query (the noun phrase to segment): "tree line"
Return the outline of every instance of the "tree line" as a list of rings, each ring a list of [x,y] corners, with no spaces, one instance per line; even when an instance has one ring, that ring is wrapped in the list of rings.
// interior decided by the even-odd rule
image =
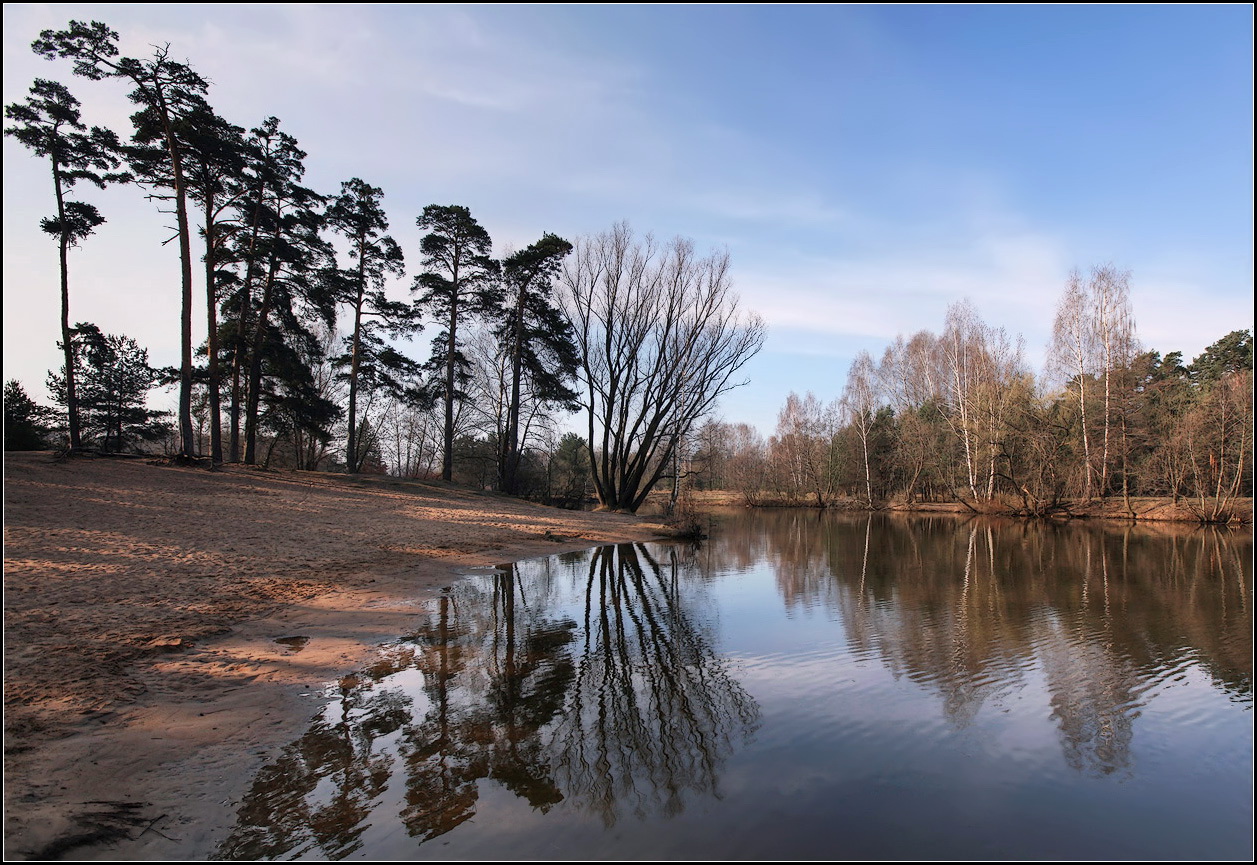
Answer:
[[[158,383],[178,386],[179,400],[169,444],[179,459],[438,477],[550,498],[594,494],[607,508],[635,510],[673,457],[678,444],[763,343],[763,322],[740,311],[729,280],[727,254],[700,258],[688,241],[636,238],[626,224],[573,243],[548,232],[528,246],[495,259],[490,235],[463,205],[428,205],[415,220],[423,235],[409,302],[389,298],[386,281],[406,274],[404,249],[390,234],[380,189],[357,177],[344,181],[338,194],[322,194],[303,184],[306,153],[273,116],[248,131],[216,113],[208,101],[208,82],[162,46],[148,58],[119,57],[118,34],[102,23],[72,21],[64,31],[44,30],[31,49],[50,60],[68,60],[81,78],[121,81],[138,107],[127,144],[115,132],[83,124],[79,102],[61,82],[38,79],[25,102],[5,106],[6,130],[50,166],[56,210],[40,227],[58,241],[63,367],[48,376],[69,453],[91,446],[116,449],[161,437],[165,417],[144,408],[148,389]],[[154,371],[134,339],[102,333],[94,322],[71,323],[69,253],[106,220],[92,204],[71,198],[79,181],[133,184],[174,219],[180,263],[180,366]],[[4,401],[30,425],[51,422],[13,382]],[[207,327],[203,343],[192,336],[195,270],[201,264]],[[558,438],[557,416],[583,408],[589,435]],[[435,333],[427,359],[413,358],[397,347],[429,327]],[[635,354],[626,369],[618,352],[630,346]]]
[[[740,490],[747,502],[828,506],[845,503],[877,508],[892,502],[952,501],[983,511],[997,505],[1032,515],[1048,515],[1076,503],[1115,498],[1129,509],[1132,496],[1160,496],[1186,505],[1205,521],[1226,521],[1234,515],[1236,498],[1253,496],[1253,335],[1249,329],[1226,333],[1188,364],[1178,350],[1163,354],[1139,345],[1129,298],[1130,274],[1108,265],[1070,275],[1058,305],[1045,375],[1036,378],[1024,362],[1022,340],[985,323],[968,300],[950,305],[940,333],[924,331],[894,339],[877,362],[865,351],[851,363],[842,394],[828,403],[810,393],[789,395],[767,440],[750,426],[709,420],[688,437],[683,451],[696,488]]]

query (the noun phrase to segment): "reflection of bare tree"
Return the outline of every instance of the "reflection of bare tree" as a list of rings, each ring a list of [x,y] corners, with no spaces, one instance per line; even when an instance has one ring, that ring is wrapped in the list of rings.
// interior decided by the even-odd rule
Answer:
[[[1217,528],[1194,531],[954,519],[760,512],[737,516],[751,531],[723,533],[695,554],[680,547],[621,546],[520,565],[465,582],[442,598],[408,643],[380,664],[341,684],[339,699],[258,778],[240,810],[239,824],[218,852],[223,858],[340,857],[360,854],[365,825],[399,817],[418,844],[436,838],[473,817],[487,780],[511,791],[538,812],[580,807],[609,824],[632,815],[677,813],[697,796],[717,795],[725,760],[758,720],[759,709],[715,652],[706,595],[712,576],[767,561],[789,609],[824,612],[840,620],[849,649],[938,695],[945,717],[963,727],[1034,670],[1043,672],[1066,763],[1079,772],[1106,776],[1131,771],[1135,721],[1149,692],[1190,667],[1205,671],[1234,700],[1252,702],[1252,537]]]
[[[641,546],[626,546],[564,559],[565,573],[588,572],[582,594],[586,633],[578,654],[578,623],[569,616],[549,612],[556,600],[554,561],[504,567],[480,580],[469,580],[439,597],[434,610],[400,649],[359,676],[342,681],[340,698],[306,734],[260,775],[239,813],[238,826],[219,851],[221,858],[270,858],[304,854],[333,860],[356,852],[367,824],[379,819],[387,786],[404,778],[404,789],[395,794],[399,816],[408,833],[422,843],[449,832],[476,815],[481,781],[492,780],[544,813],[564,800],[589,808],[609,823],[620,813],[677,813],[687,792],[715,793],[718,770],[738,734],[750,732],[759,708],[729,675],[689,607],[702,584],[681,547],[669,547],[662,563]],[[422,685],[407,692],[398,672],[422,672]]]
[[[779,523],[771,538],[772,547],[769,552],[774,565],[776,579],[789,611],[796,606],[806,607],[809,600],[823,594],[831,587],[832,563],[828,556],[829,530],[833,522],[827,519],[823,511],[793,509]]]
[[[1102,776],[1129,769],[1134,720],[1138,715],[1138,693],[1143,690],[1137,675],[1099,643],[1071,638],[1069,634],[1054,629],[1044,641],[1043,656],[1044,668],[1051,694],[1052,718],[1058,723],[1066,761],[1071,768],[1089,775]]]
[[[1212,527],[1155,540],[1131,531],[1090,533],[1073,538],[1074,563],[1082,576],[1078,602],[1040,638],[1055,719],[1060,726],[1067,762],[1078,771],[1105,775],[1129,769],[1130,747],[1144,694],[1167,678],[1179,676],[1189,666],[1200,665],[1220,687],[1242,700],[1252,701],[1252,620],[1248,602],[1252,574],[1230,532]]]
[[[1198,531],[1192,538],[1200,564],[1189,572],[1195,575],[1186,602],[1192,613],[1184,624],[1190,633],[1189,644],[1200,648],[1201,661],[1218,685],[1237,698],[1251,702],[1253,695],[1253,613],[1251,600],[1253,552],[1251,534],[1246,536],[1227,527],[1207,526]]]
[[[879,657],[896,676],[903,675],[941,695],[943,714],[958,727],[969,726],[985,703],[1020,686],[1031,652],[1025,633],[1025,622],[1012,613],[995,551],[993,527],[973,521],[952,527],[948,541],[923,534],[915,545],[902,540],[895,545],[904,552],[895,559],[902,569],[898,578],[869,580],[872,518],[865,524],[858,584],[851,576],[836,601],[847,629],[848,640],[857,653]],[[894,592],[895,604],[883,600],[886,591]],[[896,531],[886,526],[878,526],[879,535]]]
[[[1134,718],[1138,716],[1139,694],[1147,688],[1147,680],[1116,647],[1113,613],[1113,590],[1103,537],[1084,537],[1081,599],[1084,626],[1068,633],[1054,623],[1045,629],[1043,660],[1055,720],[1059,726],[1067,763],[1078,771],[1095,775],[1109,775],[1129,768]],[[1123,537],[1120,554],[1124,564],[1130,550]],[[1099,555],[1095,554],[1098,539]]]
[[[1033,586],[1009,587],[1017,575],[998,554],[999,525],[927,517],[910,520],[866,514],[862,515],[828,515],[803,521],[784,514],[782,531],[770,530],[768,557],[787,608],[828,608],[840,616],[849,646],[858,657],[877,657],[897,676],[904,676],[940,693],[944,714],[958,726],[968,725],[986,701],[1017,686],[1031,653],[1025,619],[1016,613],[1022,600],[1042,598]]]
[[[758,705],[735,681],[681,601],[676,548],[669,548],[666,565],[654,559],[644,546],[627,544],[597,549],[589,562],[583,648],[567,711],[556,733],[557,773],[566,792],[611,825],[620,815],[675,814],[683,810],[687,794],[717,794],[719,767],[741,737],[752,732],[758,717]]]

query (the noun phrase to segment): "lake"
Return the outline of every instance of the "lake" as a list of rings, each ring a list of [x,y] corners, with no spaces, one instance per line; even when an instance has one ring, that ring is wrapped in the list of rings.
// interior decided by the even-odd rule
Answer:
[[[336,684],[308,731],[257,776],[216,859],[1251,859],[1253,848],[1252,534],[1248,531],[765,509],[721,514],[703,545],[625,544],[476,571],[443,593],[418,628],[367,669]]]

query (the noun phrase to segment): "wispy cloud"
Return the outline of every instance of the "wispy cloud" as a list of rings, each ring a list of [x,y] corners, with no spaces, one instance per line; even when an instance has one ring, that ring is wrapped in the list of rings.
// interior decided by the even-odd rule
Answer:
[[[910,246],[911,257],[851,256],[774,261],[772,271],[757,263],[737,269],[739,290],[748,305],[758,310],[772,324],[843,335],[887,339],[922,328],[939,329],[947,306],[968,297],[993,326],[1050,316],[1069,266],[1058,243],[1046,235],[1021,234],[973,236],[943,250]]]

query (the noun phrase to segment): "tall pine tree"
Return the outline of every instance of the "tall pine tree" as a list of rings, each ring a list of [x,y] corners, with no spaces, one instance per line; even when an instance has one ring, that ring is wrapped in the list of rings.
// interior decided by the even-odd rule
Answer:
[[[357,178],[342,183],[342,194],[332,202],[327,212],[328,223],[332,230],[346,238],[350,246],[351,267],[339,272],[339,300],[349,306],[353,314],[352,332],[346,339],[349,392],[346,464],[349,474],[359,471],[361,451],[356,440],[359,428],[357,410],[361,373],[365,362],[374,374],[375,383],[398,384],[394,375],[414,371],[415,363],[394,351],[386,352],[376,333],[380,328],[395,336],[407,335],[413,328],[413,309],[409,304],[389,300],[384,293],[384,278],[390,274],[401,276],[404,272],[404,259],[400,246],[386,233],[388,221],[380,203],[383,191]]]
[[[552,302],[553,282],[572,246],[568,241],[547,232],[540,240],[506,258],[502,264],[504,298],[501,318],[494,332],[509,361],[509,393],[505,433],[500,442],[499,479],[501,491],[514,495],[518,493],[518,473],[526,430],[521,428],[525,379],[530,383],[529,396],[534,405],[557,404],[570,406],[578,395],[566,384],[575,377],[579,362],[570,325]]]
[[[81,121],[78,101],[63,84],[37,78],[25,103],[15,103],[5,107],[5,118],[15,124],[4,129],[38,156],[50,159],[57,215],[40,221],[42,230],[56,237],[59,244],[62,346],[66,368],[65,388],[70,452],[81,448],[81,436],[69,312],[68,250],[106,221],[96,207],[85,202],[66,200],[66,196],[79,180],[87,180],[102,188],[110,181],[125,181],[128,175],[112,172],[120,166],[118,139],[113,132],[99,127],[88,129]]]
[[[204,105],[179,117],[174,128],[184,150],[185,186],[202,219],[207,318],[206,367],[204,373],[210,417],[210,458],[215,465],[223,460],[221,426],[218,304],[220,293],[234,278],[227,266],[226,244],[239,224],[232,217],[232,207],[244,192],[240,182],[245,162],[244,130],[224,120]],[[136,176],[151,187],[171,190],[165,193],[150,192],[149,198],[172,201],[174,186],[164,142],[164,132],[156,111],[146,110],[135,115],[134,145],[126,149],[129,162]]]
[[[489,234],[471,215],[468,207],[428,205],[416,221],[420,230],[428,230],[421,243],[424,271],[416,278],[413,290],[419,293],[415,306],[417,313],[430,315],[443,326],[433,343],[433,351],[427,366],[440,376],[435,389],[444,401],[444,421],[442,479],[451,482],[453,472],[454,406],[464,395],[459,385],[466,376],[468,361],[459,348],[459,336],[471,318],[491,316],[500,307],[501,297],[498,284],[499,264],[490,258],[492,245]]]

